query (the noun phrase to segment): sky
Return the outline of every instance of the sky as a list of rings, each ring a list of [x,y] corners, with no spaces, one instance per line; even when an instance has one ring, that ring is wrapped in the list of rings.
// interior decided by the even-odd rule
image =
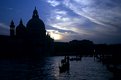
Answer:
[[[87,39],[92,41],[95,43],[108,43],[110,44],[121,43],[121,0],[0,0],[0,35],[9,35],[9,27],[11,20],[14,20],[16,26],[18,25],[21,17],[25,26],[30,19],[31,19],[33,11],[36,5],[37,11],[38,9],[39,17],[44,21],[46,28],[46,29],[53,39],[54,37],[55,41],[58,41],[67,42],[73,40],[80,40]]]

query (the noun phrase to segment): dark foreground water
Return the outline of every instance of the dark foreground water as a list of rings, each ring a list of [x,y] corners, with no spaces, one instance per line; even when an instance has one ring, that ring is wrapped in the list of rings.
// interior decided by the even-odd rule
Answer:
[[[0,80],[111,80],[111,79],[113,75],[107,70],[105,66],[100,63],[96,61],[91,57],[83,57],[81,61],[71,61],[70,64],[70,71],[63,73],[59,73],[59,69],[58,67],[60,62],[63,57],[48,57],[43,60],[30,62],[25,61],[11,60],[5,60],[7,59],[0,60]]]

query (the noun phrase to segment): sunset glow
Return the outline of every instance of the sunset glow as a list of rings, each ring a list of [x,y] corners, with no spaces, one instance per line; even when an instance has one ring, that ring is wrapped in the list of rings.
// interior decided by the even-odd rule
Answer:
[[[55,40],[62,40],[63,38],[63,36],[61,34],[60,35],[58,31],[48,30],[50,37],[54,39]]]

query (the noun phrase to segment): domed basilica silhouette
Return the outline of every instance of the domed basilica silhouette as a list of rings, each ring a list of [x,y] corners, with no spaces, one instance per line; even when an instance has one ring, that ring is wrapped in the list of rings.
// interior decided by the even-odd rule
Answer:
[[[33,12],[32,18],[29,20],[26,26],[23,24],[22,20],[21,18],[20,22],[18,26],[15,26],[13,21],[11,21],[10,28],[10,35],[11,39],[15,40],[17,45],[21,47],[17,48],[20,49],[26,46],[28,49],[28,50],[32,49],[36,47],[37,48],[42,49],[46,50],[44,49],[50,49],[47,47],[50,47],[52,42],[53,42],[53,40],[50,36],[46,31],[44,22],[39,18],[39,15],[37,10],[35,6],[35,10]]]
[[[39,40],[39,42],[42,42],[46,40],[49,36],[50,35],[45,33],[48,33],[46,31],[44,22],[39,18],[39,15],[37,10],[35,6],[35,10],[33,12],[32,18],[29,20],[26,26],[23,24],[22,19],[21,19],[19,24],[16,28],[15,30],[15,26],[13,20],[10,25],[10,36],[12,37],[16,37],[20,39],[25,39],[26,38],[32,40]]]

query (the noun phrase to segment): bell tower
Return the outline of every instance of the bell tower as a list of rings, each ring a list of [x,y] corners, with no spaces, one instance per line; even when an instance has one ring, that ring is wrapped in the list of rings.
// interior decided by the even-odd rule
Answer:
[[[10,36],[13,37],[15,36],[15,26],[13,21],[12,19],[10,26]]]

